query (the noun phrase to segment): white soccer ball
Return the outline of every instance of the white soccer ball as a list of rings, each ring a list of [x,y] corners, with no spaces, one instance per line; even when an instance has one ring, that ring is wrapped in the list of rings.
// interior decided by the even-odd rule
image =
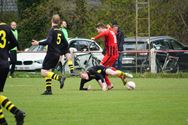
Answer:
[[[128,81],[126,85],[127,89],[129,90],[133,90],[137,87],[136,86],[135,82],[131,81]]]

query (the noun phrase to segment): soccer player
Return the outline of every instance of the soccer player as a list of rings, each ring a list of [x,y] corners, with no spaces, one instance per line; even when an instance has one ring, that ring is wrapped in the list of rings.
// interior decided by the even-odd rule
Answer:
[[[13,114],[14,114],[16,120],[16,124],[19,125],[23,125],[24,121],[25,113],[16,107],[7,97],[2,94],[6,80],[9,70],[9,64],[8,60],[9,54],[9,50],[13,48],[17,45],[17,42],[12,32],[10,27],[4,23],[3,24],[0,20],[0,125],[8,125],[8,123],[6,121],[2,108],[3,107],[5,108]]]
[[[48,48],[47,53],[43,62],[42,68],[41,70],[41,74],[44,78],[45,76],[46,85],[46,89],[43,94],[44,95],[52,95],[52,79],[57,80],[60,82],[60,88],[63,88],[66,77],[61,76],[51,71],[51,69],[55,68],[55,67],[57,64],[61,55],[68,53],[68,43],[62,32],[59,27],[60,23],[60,17],[57,13],[56,15],[53,15],[51,22],[51,26],[52,26],[50,30],[46,41],[42,42],[39,42],[35,40],[32,41],[32,45],[48,45]]]
[[[133,78],[132,74],[125,73],[119,70],[113,70],[112,67],[105,67],[101,65],[97,66],[90,67],[87,71],[85,71],[80,73],[81,80],[80,85],[80,90],[86,90],[87,92],[88,88],[84,88],[84,84],[92,80],[93,79],[95,79],[99,84],[102,90],[105,91],[108,89],[106,85],[105,78],[106,75],[109,75],[121,77],[122,80],[124,85],[125,85],[127,81],[126,79],[127,77],[132,78]]]
[[[72,54],[71,56],[70,52],[69,52],[65,54],[65,56],[67,59],[67,63],[69,67],[70,73],[71,76],[75,76],[76,75],[74,71],[74,67],[72,59]],[[67,24],[65,20],[62,20],[61,23],[61,30],[63,33],[67,41],[68,41],[68,37]],[[65,59],[63,58],[61,57],[61,59]]]
[[[101,65],[104,65],[106,67],[112,67],[116,60],[117,60],[118,56],[118,52],[117,41],[115,32],[107,28],[104,24],[100,23],[99,22],[96,26],[96,28],[99,34],[96,36],[90,39],[96,40],[100,38],[104,38],[105,48],[105,55],[101,62]],[[111,85],[110,81],[107,75],[106,74],[105,79],[106,83],[108,87],[108,89],[112,89],[113,87],[113,85]]]

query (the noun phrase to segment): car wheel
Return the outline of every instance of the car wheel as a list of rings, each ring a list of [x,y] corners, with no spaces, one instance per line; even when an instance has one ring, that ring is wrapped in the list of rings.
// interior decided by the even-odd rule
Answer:
[[[149,72],[150,71],[149,62],[150,61],[144,60],[141,65],[140,72],[140,73]]]

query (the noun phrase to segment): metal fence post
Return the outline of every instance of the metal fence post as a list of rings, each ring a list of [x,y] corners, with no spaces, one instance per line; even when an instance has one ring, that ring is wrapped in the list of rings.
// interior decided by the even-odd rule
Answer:
[[[152,48],[150,51],[150,63],[151,61],[150,65],[151,69],[151,73],[157,73],[156,60],[156,54],[155,49]]]

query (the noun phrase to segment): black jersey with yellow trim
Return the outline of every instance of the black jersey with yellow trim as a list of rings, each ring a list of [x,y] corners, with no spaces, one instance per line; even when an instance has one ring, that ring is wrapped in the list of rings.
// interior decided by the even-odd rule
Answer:
[[[88,68],[86,72],[88,73],[89,79],[85,80],[87,79],[81,79],[80,86],[80,90],[88,90],[85,88],[83,88],[85,83],[86,83],[94,79],[98,81],[101,80],[103,83],[104,81],[104,80],[106,73],[106,68],[104,66],[100,65],[98,66],[94,66],[89,68],[89,70]]]
[[[55,26],[51,28],[48,34],[47,40],[43,42],[40,42],[39,45],[48,45],[48,49],[47,53],[56,53],[62,55],[62,53],[66,50],[64,49],[68,49],[68,44],[67,40],[66,40],[64,35],[62,31],[56,26]]]
[[[17,43],[16,39],[13,34],[11,30],[10,26],[8,26],[8,25],[4,23],[0,23],[0,68],[5,68],[9,66],[8,60],[9,54],[9,50],[15,47],[16,45],[17,47]]]
[[[105,78],[106,72],[105,73],[106,68],[104,66],[100,65],[91,67],[89,69],[88,68],[86,72],[87,72],[90,79],[98,79],[96,80],[101,79],[103,81],[104,76]]]

